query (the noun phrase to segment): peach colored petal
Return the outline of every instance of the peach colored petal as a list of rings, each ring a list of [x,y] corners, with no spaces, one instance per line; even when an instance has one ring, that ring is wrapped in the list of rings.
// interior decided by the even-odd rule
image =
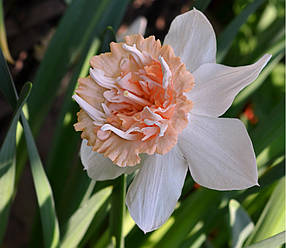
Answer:
[[[102,110],[101,102],[102,104],[104,101],[103,93],[105,89],[98,85],[94,80],[89,77],[85,78],[80,78],[78,82],[78,87],[75,92],[82,98],[95,108],[99,110]]]
[[[104,125],[98,122],[94,123],[93,119],[82,109],[78,114],[78,122],[75,126],[76,131],[82,131],[82,138],[87,139],[90,146],[96,151],[111,159],[114,163],[120,166],[134,166],[140,162],[139,154],[143,153],[152,154],[156,153],[165,154],[171,150],[177,142],[178,135],[186,126],[188,122],[188,114],[193,104],[184,96],[184,92],[190,91],[194,83],[193,75],[186,70],[185,66],[179,58],[175,56],[172,48],[167,45],[161,46],[160,41],[153,36],[144,39],[141,35],[132,35],[125,37],[125,43],[110,43],[111,52],[92,57],[90,63],[93,69],[91,78],[80,79],[76,93],[91,105],[104,113]],[[98,82],[100,76],[106,83]]]
[[[177,141],[177,136],[178,132],[175,127],[174,127],[170,125],[169,126],[164,136],[159,138],[158,142],[156,146],[156,153],[161,154],[165,154],[168,152],[176,145]]]
[[[92,120],[84,110],[80,110],[77,114],[78,118],[78,122],[75,124],[74,125],[75,130],[78,131],[82,131],[81,138],[87,140],[89,146],[93,146],[95,143],[97,139],[96,132],[98,128],[96,128],[93,124]]]
[[[97,56],[93,56],[90,61],[90,64],[92,68],[96,68],[100,69],[104,71],[105,75],[110,76],[119,76],[120,74],[119,66],[120,60],[117,58],[111,53],[105,53]]]
[[[186,128],[186,127],[188,123],[188,117],[185,113],[189,113],[192,107],[192,102],[185,97],[186,96],[181,96],[178,100],[177,98],[177,103],[174,110],[174,113],[171,119],[172,126],[175,128],[178,134],[181,133],[184,128]]]
[[[167,61],[168,61],[169,66],[173,76],[174,82],[174,89],[177,93],[178,95],[184,92],[187,92],[191,90],[194,84],[194,79],[192,75],[189,71],[187,71],[185,66],[182,62],[180,58],[175,56],[174,52],[171,46],[167,45],[163,45],[161,52],[162,57]]]
[[[155,58],[157,58],[160,54],[161,49],[161,45],[160,40],[155,40],[155,37],[153,36],[147,37],[149,38],[144,39],[142,35],[131,35],[125,37],[125,40],[128,45],[131,45],[136,44],[137,48],[142,51],[144,51],[151,56]]]

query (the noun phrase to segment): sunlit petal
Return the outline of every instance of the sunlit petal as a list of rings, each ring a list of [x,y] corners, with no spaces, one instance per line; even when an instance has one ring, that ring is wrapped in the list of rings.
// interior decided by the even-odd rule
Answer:
[[[245,127],[239,119],[203,117],[205,116],[192,115],[190,119],[190,123],[181,135],[178,144],[188,162],[190,171],[195,181],[201,185],[212,189],[221,190],[235,190],[244,189],[256,185],[258,177],[255,156],[251,141]]]
[[[195,83],[194,89],[187,93],[188,98],[194,103],[192,111],[194,113],[217,117],[223,114],[231,105],[236,95],[245,87],[254,81],[272,56],[267,54],[255,63],[247,66],[231,67],[218,64],[204,64],[197,69],[194,73]]]
[[[187,70],[191,72],[195,71],[199,66],[205,63],[216,63],[216,40],[215,33],[211,25],[208,20],[203,13],[195,9],[192,10],[176,17],[172,23],[168,33],[165,38],[164,43],[170,45],[174,49],[175,55],[180,57],[186,66]]]
[[[81,156],[81,160],[84,167],[87,171],[89,177],[93,179],[98,181],[114,179],[124,173],[130,174],[140,167],[141,166],[125,167],[120,167],[114,164],[113,164],[111,160],[103,156],[102,154],[92,151],[92,147],[87,145],[87,140],[83,140],[81,146],[80,154]]]
[[[169,217],[172,213],[181,194],[182,189],[187,171],[187,164],[180,151],[176,146],[170,152],[163,156],[158,154],[150,156],[147,158],[139,172],[136,176],[129,189],[127,195],[126,203],[132,217],[140,228],[145,232],[149,232],[161,226]]]

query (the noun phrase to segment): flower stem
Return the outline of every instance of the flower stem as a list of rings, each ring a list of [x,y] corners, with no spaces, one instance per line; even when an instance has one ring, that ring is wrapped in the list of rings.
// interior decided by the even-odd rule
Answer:
[[[125,213],[125,206],[126,184],[126,175],[121,175],[121,176],[114,180],[112,195],[111,202],[112,205],[111,208],[110,224],[111,228],[111,236],[115,243],[114,247],[119,248],[123,248],[124,246],[123,225],[123,221]]]

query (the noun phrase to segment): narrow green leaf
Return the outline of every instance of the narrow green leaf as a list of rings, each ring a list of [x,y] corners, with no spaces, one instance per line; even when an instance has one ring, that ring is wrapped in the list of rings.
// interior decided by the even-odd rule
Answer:
[[[113,180],[114,184],[112,193],[111,202],[111,212],[110,217],[111,221],[110,223],[111,233],[111,237],[115,237],[115,247],[118,248],[122,248],[124,247],[123,226],[123,222],[125,214],[125,205],[126,183],[126,175],[122,174],[118,179]]]
[[[9,214],[10,205],[13,197],[14,189],[15,174],[16,152],[16,132],[18,120],[23,106],[27,99],[29,95],[32,85],[31,83],[26,83],[23,88],[20,94],[19,100],[17,102],[17,106],[14,114],[7,134],[1,148],[0,153],[0,221],[0,245],[2,242],[3,236],[5,232],[6,227]]]
[[[65,226],[62,232],[62,236],[61,245],[62,248],[68,248],[77,247],[79,243],[85,234],[98,209],[102,206],[111,193],[111,186],[100,191],[94,195],[87,201],[74,213]]]
[[[249,245],[270,237],[280,232],[285,230],[285,221],[284,223],[285,217],[285,175],[278,183],[267,204],[258,221],[252,234],[247,241],[246,245]]]
[[[274,247],[272,248],[278,247],[284,244],[285,244],[285,242],[286,232],[284,231],[280,233],[273,236],[269,238],[256,243],[250,246],[245,247],[248,248],[267,248]]]
[[[59,216],[64,212],[65,217],[74,212],[82,200],[84,193],[88,186],[88,182],[83,181],[89,180],[83,175],[82,167],[78,162],[78,150],[80,139],[80,133],[74,130],[73,124],[77,122],[77,116],[76,114],[79,110],[78,104],[71,99],[79,77],[84,77],[88,74],[89,66],[89,61],[91,57],[100,52],[105,52],[110,43],[114,38],[114,30],[116,30],[120,22],[126,6],[127,1],[125,0],[121,2],[113,0],[105,9],[105,13],[101,20],[101,22],[97,24],[97,31],[91,39],[91,44],[88,44],[77,64],[69,84],[64,100],[63,106],[56,126],[57,126],[52,145],[52,148],[49,154],[48,159],[49,176],[54,190],[58,210]],[[68,178],[70,179],[72,177],[74,188],[65,184]],[[112,26],[106,27],[105,23]],[[65,193],[63,195],[63,189],[66,189]],[[98,40],[100,36],[102,41]],[[62,166],[58,166],[59,162]],[[69,201],[73,204],[68,204]],[[80,188],[83,190],[78,190]]]
[[[220,201],[220,192],[201,188],[191,195],[191,196],[181,203],[183,207],[178,209],[177,213],[174,213],[175,221],[174,223],[161,240],[157,243],[155,247],[178,247],[182,241],[202,217],[206,216],[210,213],[211,209],[217,209],[218,205]]]
[[[194,229],[188,234],[188,238],[181,244],[183,248],[190,247],[195,247],[195,244],[198,244],[207,238],[204,236],[208,234],[212,235],[213,230],[219,230],[219,236],[214,239],[221,239],[220,243],[224,241],[222,239],[228,240],[228,236],[227,232],[223,230],[226,223],[225,221],[228,211],[226,207],[222,208],[213,210],[211,215],[205,216],[202,220],[203,223],[202,227],[197,230]],[[243,202],[247,197],[256,193],[259,193],[274,185],[272,184],[285,175],[285,169],[284,161],[280,161],[280,162],[274,165],[265,172],[259,179],[260,187],[253,187],[244,191],[236,191],[224,192],[225,197],[230,198],[236,198],[239,202]],[[216,244],[215,247],[220,247],[223,245]],[[181,207],[185,207],[183,205],[176,211],[179,211]],[[195,205],[194,208],[198,208]],[[131,245],[127,247],[132,247]],[[191,197],[192,195],[187,196]],[[207,211],[210,212],[210,210]]]
[[[285,114],[284,98],[272,111],[265,116],[265,118],[260,120],[260,125],[249,134],[253,142],[254,147],[257,155],[257,161],[259,168],[265,165],[274,158],[284,153],[285,145],[284,141],[285,139],[284,116],[285,118],[284,112]]]
[[[228,233],[223,230],[227,226],[224,226],[226,222],[226,216],[228,212],[228,211],[227,207],[223,208],[220,208],[215,210],[212,215],[207,215],[199,222],[196,225],[188,235],[188,237],[184,240],[180,246],[180,247],[185,248],[198,248],[202,247],[204,242],[206,242],[207,238],[207,235],[217,228],[219,229],[221,233],[223,233],[225,237],[229,237]]]
[[[230,224],[232,231],[232,247],[237,248],[241,248],[243,244],[243,243],[250,234],[252,231],[254,227],[254,225],[251,220],[247,213],[243,208],[237,201],[232,199],[229,203],[230,220]]]
[[[55,210],[53,195],[48,179],[46,175],[39,155],[37,149],[35,142],[33,138],[31,130],[25,116],[22,113],[21,115],[26,141],[27,147],[29,155],[31,169],[35,188],[37,196],[38,203],[40,210],[45,247],[49,248],[52,247],[58,247],[59,243],[59,229],[58,222]]]
[[[226,115],[229,116],[237,116],[242,110],[245,105],[246,102],[256,91],[262,85],[265,80],[270,74],[275,66],[277,65],[284,55],[283,51],[284,47],[282,46],[278,52],[277,54],[273,54],[273,56],[269,63],[266,66],[257,79],[250,85],[240,92],[234,101],[232,107],[228,110]]]
[[[285,157],[282,161],[274,165],[269,168],[259,177],[259,181],[260,187],[253,187],[246,190],[239,194],[237,194],[235,198],[240,202],[242,201],[248,196],[252,194],[254,194],[258,192],[263,188],[269,187],[272,184],[283,177],[285,174]]]
[[[13,63],[14,63],[14,61],[10,53],[8,46],[7,40],[5,27],[4,20],[3,6],[3,2],[4,1],[0,0],[0,47],[2,50],[4,55],[8,62]]]
[[[102,231],[107,228],[106,227],[109,220],[110,200],[111,197],[109,197],[100,208],[95,215],[89,227],[84,236],[84,237],[80,243],[79,247],[82,248],[86,247],[87,243],[91,244],[95,242],[99,240],[102,235]],[[89,246],[92,247],[91,245]]]
[[[227,53],[230,47],[240,28],[247,20],[250,15],[258,9],[265,1],[266,0],[255,0],[247,6],[239,15],[235,17],[232,21],[226,28],[219,36],[218,38],[217,57],[217,61],[220,62],[222,61],[224,57]]]
[[[82,60],[86,60],[89,49],[92,43],[99,38],[108,25],[112,26],[116,30],[117,30],[129,0],[118,1],[116,0],[74,0],[70,5],[57,30],[51,42],[39,69],[36,75],[35,87],[28,102],[30,116],[29,121],[33,134],[37,135],[42,122],[50,107],[58,91],[60,83],[67,72],[78,70],[78,65],[82,64]],[[60,137],[65,137],[64,141],[64,145],[60,144],[61,148],[66,147],[67,144],[71,144],[65,151],[69,155],[63,156],[62,154],[58,155],[61,149],[56,149],[57,153],[53,158],[53,165],[59,170],[57,158],[68,161],[62,164],[64,169],[60,171],[68,170],[71,163],[68,163],[74,158],[69,154],[76,154],[75,148],[77,148],[78,136],[73,132],[72,136],[66,135],[71,130],[72,124],[76,116],[73,115],[76,106],[67,95],[66,99],[73,104],[73,112],[69,111],[63,114],[63,118],[67,117],[67,120],[71,120],[69,126],[67,126],[68,132]],[[18,152],[20,160],[17,164],[16,182],[18,181],[26,160],[25,144],[22,140],[19,147]],[[77,79],[75,73],[70,83],[73,91]],[[54,176],[63,178],[68,178],[65,174],[61,177],[61,173],[50,173]],[[55,192],[56,200],[58,195],[57,190],[62,187],[56,187]],[[61,127],[63,122],[60,122]]]
[[[75,69],[72,77],[69,83],[68,87],[56,126],[56,129],[50,152],[49,153],[47,165],[48,169],[48,174],[51,179],[51,185],[53,186],[55,197],[55,201],[60,203],[62,193],[64,189],[65,180],[68,178],[68,174],[71,170],[71,166],[73,163],[73,161],[77,161],[78,153],[79,133],[75,132],[73,125],[77,121],[77,117],[76,113],[79,108],[75,101],[72,100],[72,94],[74,93],[75,87],[79,77],[84,77],[88,73],[89,67],[89,62],[90,58],[98,51],[100,43],[98,39],[96,39],[89,48],[89,50],[86,57],[82,58]],[[58,164],[62,164],[59,168]],[[75,165],[78,166],[78,163]]]
[[[15,108],[17,103],[17,99],[16,90],[14,86],[15,85],[10,82],[12,82],[12,78],[10,73],[6,62],[1,49],[0,50],[0,75],[1,79],[0,90],[7,100],[12,107]]]
[[[100,49],[100,53],[109,52],[110,52],[110,43],[112,42],[116,42],[116,32],[113,28],[112,26],[107,26],[103,32],[103,34],[101,36],[102,45]]]
[[[214,208],[213,210],[209,209],[205,211],[213,213],[201,218],[203,224],[202,227],[196,230],[196,226],[187,234],[183,237],[178,238],[178,242],[184,240],[178,247],[185,247],[183,248],[192,247],[196,247],[196,244],[198,244],[197,248],[202,246],[198,245],[205,240],[208,233],[213,238],[213,233],[215,230],[219,230],[219,237],[215,235],[215,240],[220,239],[222,243],[227,242],[228,235],[224,229],[225,221],[227,214],[228,210],[226,207],[218,209],[213,206],[214,202],[219,200],[217,199],[212,202],[209,206]],[[253,187],[244,191],[236,191],[224,192],[225,197],[230,198],[236,198],[241,202],[248,196],[260,192],[270,186],[280,178],[285,175],[285,169],[284,161],[280,161],[280,162],[274,165],[266,171],[263,174],[259,179],[260,187]],[[129,233],[127,241],[127,247],[133,247],[137,242],[141,242],[137,236],[133,235],[133,239]],[[195,211],[201,207],[200,203],[196,204],[193,204],[193,208],[189,207],[189,212]],[[178,215],[175,213],[182,211],[181,208],[187,207],[183,200],[183,202],[181,205],[176,211],[172,217]],[[166,242],[165,245],[167,245],[168,235],[172,226],[171,224],[168,229],[165,235]],[[144,243],[144,247],[153,247],[153,243],[148,242],[148,240]],[[192,194],[187,196],[188,199],[193,198]],[[164,226],[157,230],[154,234],[164,228]],[[223,245],[216,244],[215,247],[222,247]],[[189,217],[185,216],[186,223]],[[175,229],[171,230],[176,233]],[[145,237],[146,240],[149,237]],[[152,234],[150,237],[154,236]],[[223,241],[224,238],[226,241]],[[172,245],[169,247],[173,247]]]
[[[284,18],[277,18],[267,29],[257,35],[257,39],[258,43],[253,52],[252,52],[243,58],[241,62],[242,64],[256,61],[266,53],[269,53],[275,55],[275,50],[280,48],[272,49],[279,45],[279,43],[281,47],[285,47],[285,42],[284,44],[280,41],[285,40],[284,25]],[[284,54],[284,51],[280,52]]]
[[[92,41],[101,34],[108,25],[113,26],[116,30],[118,26],[128,2],[128,0],[121,1],[109,0],[74,0],[70,5],[58,28],[48,48],[44,58],[36,75],[34,89],[28,102],[31,119],[31,127],[33,132],[38,130],[43,119],[56,95],[59,84],[64,75],[78,63],[81,56],[86,57],[86,47],[89,47]],[[44,95],[47,97],[42,97]]]
[[[90,247],[95,248],[100,248],[113,247],[112,241],[110,239],[110,230],[108,227],[100,237],[98,241],[93,244],[92,243]]]

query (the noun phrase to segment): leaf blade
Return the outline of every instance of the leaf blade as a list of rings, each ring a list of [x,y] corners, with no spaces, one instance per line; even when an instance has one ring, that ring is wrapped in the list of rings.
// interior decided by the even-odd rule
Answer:
[[[26,83],[23,87],[18,101],[17,102],[17,106],[14,114],[7,134],[3,143],[1,147],[0,154],[0,220],[0,243],[1,245],[5,231],[8,219],[10,206],[13,198],[15,177],[16,157],[16,133],[17,125],[21,111],[21,110],[29,95],[32,85],[31,83]]]
[[[260,217],[258,221],[252,234],[247,241],[247,245],[257,242],[270,237],[280,232],[285,230],[285,225],[284,221],[285,217],[285,176],[280,179],[271,196]]]
[[[30,161],[30,165],[37,197],[38,203],[40,210],[45,247],[58,247],[59,241],[59,226],[56,214],[55,209],[52,190],[45,172],[39,155],[37,149],[35,142],[33,138],[31,130],[27,121],[23,113],[21,115],[28,152]]]
[[[256,243],[250,246],[245,247],[248,248],[265,248],[274,247],[278,247],[284,244],[285,244],[285,231],[283,231],[269,238]]]
[[[0,49],[0,73],[1,79],[0,90],[9,103],[13,108],[15,108],[17,103],[17,95],[16,90],[14,86],[15,85],[10,82],[12,82],[12,78],[10,73],[8,69],[8,67],[2,52],[2,49]]]
[[[229,203],[230,220],[230,224],[232,231],[232,247],[237,248],[241,248],[243,244],[243,243],[250,234],[252,231],[254,227],[254,225],[251,220],[247,213],[243,208],[237,201],[232,199]]]
[[[65,248],[76,247],[78,246],[90,224],[94,216],[98,210],[104,203],[111,193],[111,186],[102,190],[95,194],[88,200],[76,211],[68,221],[64,228],[62,235],[61,243],[61,247]]]
[[[219,36],[218,38],[217,57],[217,61],[220,62],[222,61],[224,57],[227,53],[232,43],[240,28],[246,21],[250,15],[258,9],[258,7],[262,5],[265,1],[266,0],[255,0],[247,6],[239,15],[235,17],[232,21],[226,28]]]

